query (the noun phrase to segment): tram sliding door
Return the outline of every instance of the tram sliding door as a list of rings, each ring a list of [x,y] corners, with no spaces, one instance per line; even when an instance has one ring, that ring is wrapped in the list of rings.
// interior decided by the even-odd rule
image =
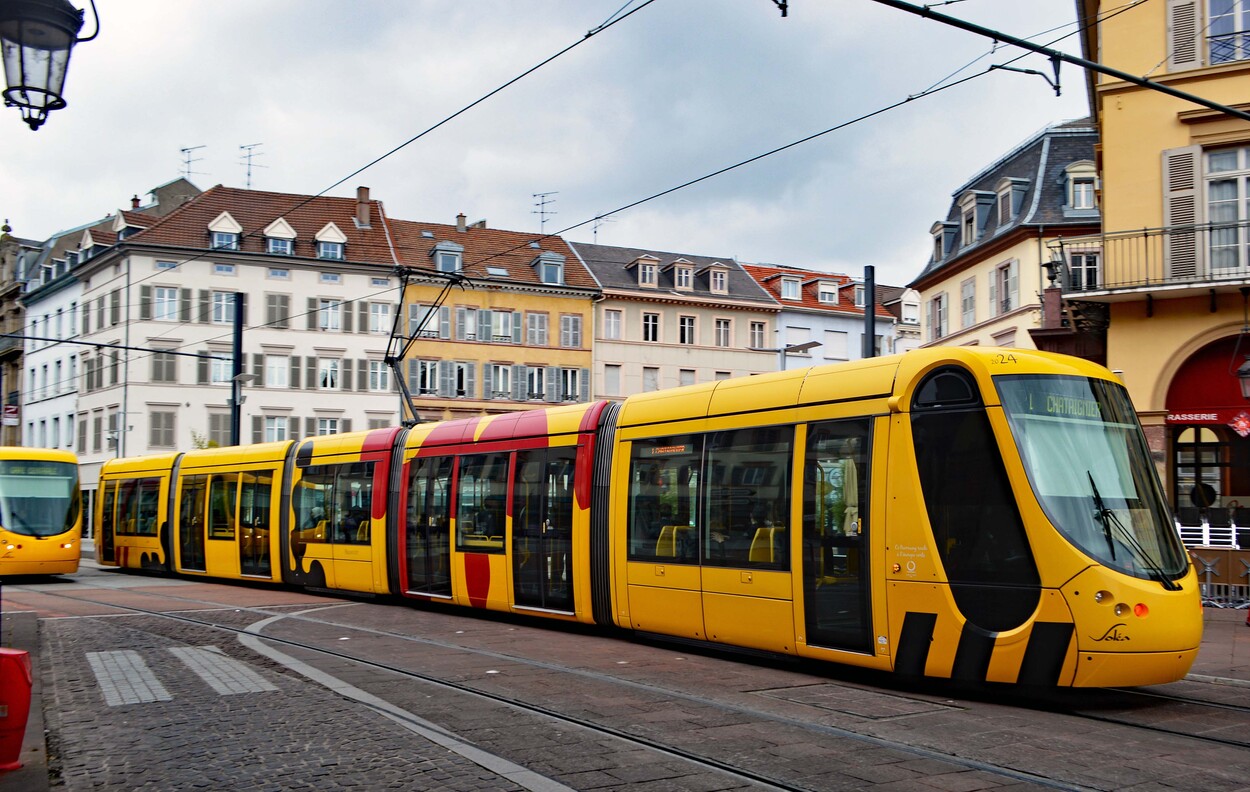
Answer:
[[[514,598],[516,605],[566,611],[573,611],[571,546],[573,517],[573,483],[576,453],[576,447],[537,448],[517,453],[514,466],[512,556]]]
[[[406,576],[405,587],[407,592],[448,597],[452,596],[450,539],[451,491],[453,456],[413,458],[409,464],[410,471],[407,496],[405,540]]]
[[[803,502],[803,572],[806,637],[808,645],[862,652],[872,652],[868,554],[869,524],[870,418],[815,423],[808,427],[805,458]]]

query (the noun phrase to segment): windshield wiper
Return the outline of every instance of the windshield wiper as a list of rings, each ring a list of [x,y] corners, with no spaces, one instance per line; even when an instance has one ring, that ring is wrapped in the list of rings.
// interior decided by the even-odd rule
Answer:
[[[1111,550],[1112,561],[1116,559],[1112,532],[1112,525],[1119,529],[1119,533],[1128,546],[1135,551],[1136,557],[1152,572],[1151,577],[1161,584],[1168,591],[1180,591],[1182,587],[1166,575],[1162,568],[1138,541],[1134,534],[1126,528],[1112,510],[1106,508],[1091,474],[1087,469],[1093,495],[1097,515],[1104,528],[1104,532]]]

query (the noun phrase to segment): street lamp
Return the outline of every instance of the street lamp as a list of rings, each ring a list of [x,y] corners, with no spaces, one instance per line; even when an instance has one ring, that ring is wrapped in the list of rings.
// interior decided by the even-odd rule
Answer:
[[[96,17],[96,32],[87,38],[77,38],[83,24],[83,11],[75,8],[66,0],[0,0],[0,47],[2,51],[7,87],[3,92],[5,106],[19,107],[24,121],[35,131],[46,121],[48,112],[66,107],[62,94],[72,48],[77,42],[93,40],[99,32],[98,14],[92,1],[93,13]]]
[[[240,446],[241,434],[241,407],[246,397],[242,395],[242,386],[258,379],[257,375],[246,373],[240,373],[231,378],[232,393],[230,398],[231,410],[231,446]]]
[[[779,355],[779,371],[786,371],[786,358],[788,354],[797,354],[809,351],[822,345],[821,342],[811,341],[798,344],[788,344],[779,348],[769,348],[749,347],[750,351],[771,352],[777,352]]]

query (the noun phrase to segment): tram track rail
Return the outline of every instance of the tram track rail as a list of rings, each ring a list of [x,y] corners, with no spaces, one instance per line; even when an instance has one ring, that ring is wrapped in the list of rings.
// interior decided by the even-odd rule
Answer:
[[[253,626],[239,627],[211,620],[206,614],[216,611],[262,615],[266,623],[276,619],[301,621],[338,630],[350,630],[523,665],[663,697],[741,717],[761,720],[825,737],[855,741],[873,748],[892,750],[921,759],[944,762],[958,768],[990,774],[1005,781],[1032,784],[1048,789],[1079,790],[1096,788],[1047,777],[1016,768],[826,724],[817,723],[613,675],[422,636],[349,624],[308,615],[315,607],[295,611],[291,606],[235,606],[166,592],[154,593],[127,588],[126,593],[158,598],[164,603],[176,602],[206,608],[182,611],[157,610],[91,596],[45,591],[41,593],[70,600],[89,603],[135,615],[158,618],[231,634],[243,641],[251,638],[392,674],[464,696],[470,696],[540,718],[544,718],[606,738],[610,738],[763,788],[800,792],[823,788],[761,772],[707,754],[668,744],[642,734],[490,690],[313,643],[256,631]],[[395,719],[395,714],[363,701],[364,705]]]

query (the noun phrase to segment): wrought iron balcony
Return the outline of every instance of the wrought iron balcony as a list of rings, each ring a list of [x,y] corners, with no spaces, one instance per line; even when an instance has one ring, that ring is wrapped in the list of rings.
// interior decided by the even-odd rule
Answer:
[[[1236,223],[1215,223],[1146,229],[1058,239],[1050,243],[1052,261],[1061,264],[1056,269],[1064,295],[1079,298],[1109,297],[1167,289],[1180,291],[1239,286],[1250,282],[1250,221]]]

